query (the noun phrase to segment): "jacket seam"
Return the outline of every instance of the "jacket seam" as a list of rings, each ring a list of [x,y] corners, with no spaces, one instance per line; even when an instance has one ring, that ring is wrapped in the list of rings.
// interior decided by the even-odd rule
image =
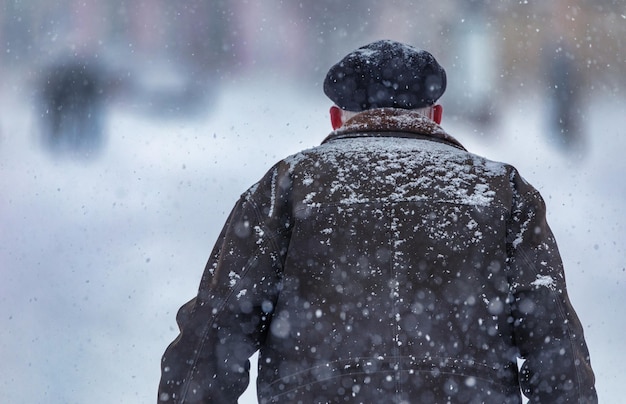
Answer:
[[[394,290],[392,294],[393,302],[392,301],[393,313],[392,321],[393,331],[392,350],[397,358],[400,356],[400,350],[398,345],[400,336],[399,328],[399,324],[396,316],[399,312],[398,307],[398,298],[396,295],[396,288],[398,288],[398,273],[395,267],[396,259],[395,254],[396,248],[395,246],[396,236],[393,232],[393,224],[396,218],[396,208],[391,208],[389,217],[387,215],[387,222],[388,230],[390,235],[389,240],[389,246],[391,251],[390,270],[392,277]],[[399,374],[403,369],[401,360],[396,363],[397,368],[393,369],[395,378],[396,396],[401,395],[402,391]]]
[[[288,229],[281,229],[277,231],[272,231],[263,218],[263,215],[256,201],[251,197],[246,199],[251,205],[255,214],[257,222],[260,224],[262,229],[267,236],[267,241],[262,244],[271,244],[270,250],[274,252],[279,256],[281,256],[280,252],[280,248],[276,240],[288,233]],[[283,274],[277,269],[275,269],[275,273],[279,276]],[[283,263],[281,259],[281,268],[283,267]],[[257,252],[260,248],[260,244],[257,250]]]
[[[188,377],[185,382],[185,387],[183,392],[181,395],[181,403],[184,403],[189,391],[189,389],[194,377],[194,370],[196,369],[199,357],[204,348],[211,328],[227,304],[238,289],[238,287],[241,283],[240,280],[245,278],[249,274],[249,270],[254,262],[258,259],[258,252],[271,243],[275,247],[273,251],[277,251],[274,237],[268,237],[262,243],[258,244],[253,255],[253,258],[248,259],[244,268],[241,273],[241,277],[229,290],[229,292],[218,307],[217,312],[212,316],[210,321],[205,326],[202,333],[202,337],[198,345],[198,349],[193,359],[193,363],[187,373]],[[250,202],[256,217],[254,218],[260,223],[262,223],[264,228],[268,227],[261,218],[260,211],[258,210],[258,206],[251,198],[247,198],[246,201]],[[281,273],[275,270],[276,273],[279,277]]]

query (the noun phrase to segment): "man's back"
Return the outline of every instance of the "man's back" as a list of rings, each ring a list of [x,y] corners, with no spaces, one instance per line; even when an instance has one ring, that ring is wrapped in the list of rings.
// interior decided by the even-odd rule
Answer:
[[[507,167],[484,160],[452,145],[422,139],[418,136],[386,132],[344,139],[332,139],[318,148],[288,159],[293,226],[283,274],[283,283],[265,345],[261,349],[260,392],[268,381],[267,391],[274,401],[322,400],[344,395],[357,401],[373,402],[372,392],[387,398],[381,402],[405,401],[422,393],[438,402],[450,395],[488,392],[501,403],[510,395],[519,401],[510,316],[505,307],[509,292],[506,271],[506,219],[510,214],[512,194]],[[275,374],[276,362],[283,364],[284,373]]]

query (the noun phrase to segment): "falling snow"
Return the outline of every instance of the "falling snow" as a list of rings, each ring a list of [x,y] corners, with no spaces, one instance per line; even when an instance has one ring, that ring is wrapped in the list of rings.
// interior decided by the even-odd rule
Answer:
[[[178,307],[197,290],[197,283],[216,236],[239,193],[255,181],[277,159],[319,143],[328,131],[325,100],[315,103],[284,86],[281,99],[299,100],[290,112],[290,130],[274,133],[272,141],[266,141],[267,128],[275,128],[276,114],[266,114],[247,98],[249,89],[232,88],[210,118],[186,125],[153,123],[120,110],[111,111],[109,141],[100,157],[88,163],[50,156],[27,136],[30,119],[23,99],[13,94],[1,102],[7,117],[1,120],[0,147],[3,197],[0,218],[6,231],[1,232],[4,310],[1,351],[4,365],[12,370],[12,385],[20,388],[5,389],[10,402],[41,402],[47,397],[63,397],[64,402],[108,402],[113,395],[122,402],[153,401],[162,351],[176,335],[174,316]],[[619,402],[622,393],[620,376],[626,372],[622,358],[626,353],[624,344],[610,336],[626,333],[619,311],[624,276],[622,203],[626,195],[620,185],[624,136],[616,136],[622,128],[617,119],[620,102],[596,104],[590,125],[599,129],[591,139],[590,156],[574,165],[567,158],[559,157],[539,134],[540,111],[534,104],[508,111],[497,138],[474,138],[462,124],[452,121],[443,125],[471,151],[513,164],[547,196],[548,214],[564,258],[570,296],[583,322],[598,380],[599,394],[608,402]],[[486,203],[492,198],[487,189],[474,187],[457,197],[471,203]],[[271,331],[280,336],[289,333],[289,323],[278,317]],[[255,403],[253,383],[240,402]],[[547,279],[536,278],[536,287],[550,287]],[[277,102],[268,107],[277,112],[285,104]],[[501,166],[496,164],[484,170],[497,171]],[[359,198],[359,188],[335,192],[351,191]],[[467,378],[467,387],[477,382]],[[254,92],[266,87],[257,84]],[[264,309],[272,311],[270,301]],[[309,186],[314,178],[306,177]]]

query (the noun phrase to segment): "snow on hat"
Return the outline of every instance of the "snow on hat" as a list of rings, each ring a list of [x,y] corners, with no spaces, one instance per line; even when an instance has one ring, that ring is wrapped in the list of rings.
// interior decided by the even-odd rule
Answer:
[[[364,46],[348,54],[330,69],[324,81],[324,93],[340,108],[350,111],[361,111],[374,108],[390,107],[408,109],[423,108],[434,104],[442,95],[446,88],[446,72],[430,53],[399,42],[388,40],[380,40]]]

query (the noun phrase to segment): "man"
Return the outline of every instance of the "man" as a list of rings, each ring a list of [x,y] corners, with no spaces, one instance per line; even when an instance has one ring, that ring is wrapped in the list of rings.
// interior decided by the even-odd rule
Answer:
[[[231,213],[208,262],[197,297],[181,308],[177,318],[181,333],[163,355],[159,401],[182,403],[235,403],[248,384],[249,357],[259,349],[258,396],[260,403],[521,403],[520,388],[533,403],[596,402],[594,380],[582,327],[567,297],[561,260],[552,234],[545,220],[545,206],[540,196],[512,167],[470,154],[440,127],[441,107],[435,103],[446,88],[446,73],[430,53],[393,41],[378,41],[352,52],[328,71],[323,90],[335,104],[330,111],[334,130],[320,146],[283,159],[243,195]],[[526,360],[518,372],[517,357]]]

